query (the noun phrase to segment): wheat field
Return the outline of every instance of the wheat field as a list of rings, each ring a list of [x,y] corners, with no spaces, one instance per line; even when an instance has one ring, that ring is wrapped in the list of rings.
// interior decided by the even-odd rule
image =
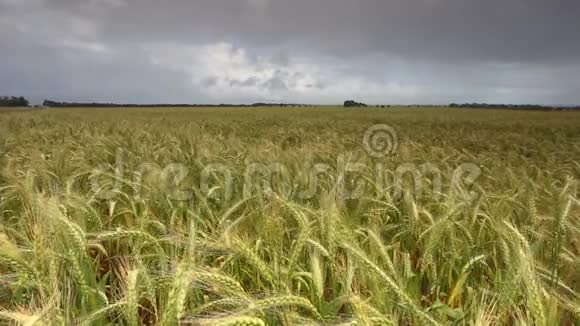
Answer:
[[[91,109],[58,109],[0,112],[0,323],[13,325],[511,325],[580,325],[580,200],[578,185],[580,174],[580,114],[573,112],[531,112],[421,108],[351,109],[331,108]],[[374,156],[365,145],[365,133],[373,126],[391,126],[390,142],[370,145],[387,146],[390,152]]]

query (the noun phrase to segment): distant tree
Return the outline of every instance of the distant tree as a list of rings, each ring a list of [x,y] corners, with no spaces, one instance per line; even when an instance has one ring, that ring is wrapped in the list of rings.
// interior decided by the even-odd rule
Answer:
[[[367,105],[366,104],[357,102],[353,100],[348,100],[344,102],[344,107],[367,107]]]
[[[29,102],[24,97],[4,96],[0,96],[0,106],[7,107],[25,107],[29,105]]]

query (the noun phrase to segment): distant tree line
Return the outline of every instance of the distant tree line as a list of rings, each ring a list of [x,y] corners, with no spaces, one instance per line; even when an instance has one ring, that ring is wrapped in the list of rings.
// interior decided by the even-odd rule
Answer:
[[[193,105],[189,104],[148,104],[144,105],[136,104],[128,104],[106,103],[99,103],[95,102],[91,103],[83,102],[61,102],[49,100],[45,100],[43,103],[43,106],[48,107],[93,107],[97,108],[114,107],[189,107]]]
[[[70,107],[83,108],[94,107],[98,108],[109,107],[130,107],[140,108],[138,107],[146,108],[169,107],[184,107],[182,108],[191,107],[310,107],[310,105],[300,104],[276,103],[256,103],[248,105],[246,104],[174,104],[129,104],[107,103],[96,103],[74,102],[60,102],[48,100],[44,100],[43,106],[48,107]]]
[[[477,103],[466,103],[462,104],[452,103],[448,107],[455,108],[466,108],[489,109],[500,109],[523,110],[550,111],[561,111],[576,110],[580,110],[580,106],[568,106],[570,107],[562,106],[548,106],[528,104],[519,105],[511,104],[499,104]]]
[[[28,100],[23,97],[7,96],[0,96],[0,107],[27,107],[29,104]]]
[[[289,103],[291,104],[285,103],[255,103],[247,106],[256,107],[314,107],[314,105],[300,104],[295,104]],[[246,106],[247,105],[242,105],[242,107]],[[240,106],[238,105],[232,105],[235,106]]]
[[[45,100],[42,106],[46,107],[91,108],[89,107],[102,108],[106,107],[153,108],[166,107],[173,108],[224,107],[313,107],[313,105],[294,103],[265,103],[261,102],[252,104],[158,104],[129,104],[107,103],[63,102],[49,100]],[[551,106],[528,104],[499,104],[477,103],[465,103],[461,104],[455,103],[451,103],[446,107],[457,108],[496,109],[524,110],[547,111],[580,111],[580,106]],[[29,102],[25,97],[7,96],[0,96],[0,107],[29,107]],[[369,107],[365,103],[349,100],[344,102],[344,107]],[[446,106],[423,105],[408,105],[405,107],[424,107],[428,108],[439,107],[444,107]],[[376,107],[383,108],[388,108],[392,106],[388,105],[376,105]]]

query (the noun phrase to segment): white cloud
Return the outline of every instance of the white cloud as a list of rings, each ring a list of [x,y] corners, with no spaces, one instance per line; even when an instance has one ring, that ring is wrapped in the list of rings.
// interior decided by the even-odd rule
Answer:
[[[243,48],[238,48],[228,43],[217,43],[203,46],[194,46],[174,44],[152,44],[144,46],[152,64],[163,66],[170,69],[186,73],[190,76],[192,84],[210,97],[220,100],[242,98],[255,98],[288,102],[299,101],[326,102],[335,103],[349,94],[356,94],[357,97],[370,99],[379,102],[387,97],[403,100],[412,98],[420,92],[419,87],[405,85],[395,82],[386,82],[369,80],[368,76],[344,75],[345,67],[339,67],[332,63],[324,64],[315,63],[307,58],[299,57],[288,58],[284,56],[286,60],[277,60],[276,56],[260,56],[251,54]]]

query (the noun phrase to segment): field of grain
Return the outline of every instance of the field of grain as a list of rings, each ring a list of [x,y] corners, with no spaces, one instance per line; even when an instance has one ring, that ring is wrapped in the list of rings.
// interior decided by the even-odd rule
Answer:
[[[31,325],[443,325],[572,325],[580,323],[580,207],[578,180],[580,176],[580,114],[572,112],[532,112],[444,109],[347,109],[330,107],[295,109],[51,109],[22,112],[0,112],[0,323]],[[369,133],[376,129],[384,131],[375,140]]]

